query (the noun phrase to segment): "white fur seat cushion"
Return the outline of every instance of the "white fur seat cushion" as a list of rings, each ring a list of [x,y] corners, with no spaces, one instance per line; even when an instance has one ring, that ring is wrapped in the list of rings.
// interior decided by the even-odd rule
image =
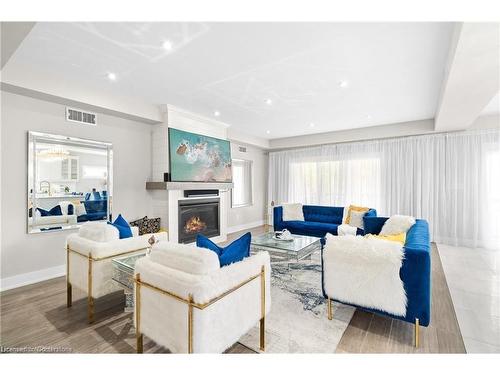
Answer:
[[[379,234],[382,235],[393,235],[402,233],[406,233],[416,222],[415,218],[411,216],[399,215],[392,215],[384,224]]]
[[[193,274],[202,275],[207,274],[220,268],[220,264],[217,254],[212,250],[165,241],[154,245],[150,255],[150,260],[170,268]]]
[[[106,242],[113,241],[119,239],[119,233],[118,229],[113,226],[103,222],[88,222],[81,226],[78,233],[80,237],[97,242]]]
[[[283,204],[283,221],[304,221],[303,209],[303,205],[299,203],[286,203],[288,204]]]

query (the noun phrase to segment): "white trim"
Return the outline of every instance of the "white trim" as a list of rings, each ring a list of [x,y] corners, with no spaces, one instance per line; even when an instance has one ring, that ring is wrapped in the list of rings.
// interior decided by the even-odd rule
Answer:
[[[57,266],[36,271],[17,275],[1,279],[1,283],[0,290],[4,291],[35,283],[66,275],[66,265]]]
[[[234,233],[240,231],[246,230],[260,226],[264,225],[265,224],[265,220],[260,220],[258,221],[249,223],[230,227],[227,228],[227,233]]]

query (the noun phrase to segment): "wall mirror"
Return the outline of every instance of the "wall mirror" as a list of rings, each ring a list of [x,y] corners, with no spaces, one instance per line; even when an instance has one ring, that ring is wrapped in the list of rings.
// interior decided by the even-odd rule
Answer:
[[[101,221],[111,220],[112,190],[112,144],[64,136],[47,134],[35,132],[28,132],[28,148],[27,227],[28,233],[36,233],[77,228],[82,223],[90,221]]]

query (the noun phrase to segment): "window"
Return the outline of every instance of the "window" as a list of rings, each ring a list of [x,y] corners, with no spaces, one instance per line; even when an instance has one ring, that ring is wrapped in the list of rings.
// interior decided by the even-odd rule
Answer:
[[[105,166],[92,166],[84,165],[82,169],[83,169],[83,178],[88,179],[102,179],[107,177],[107,167]]]
[[[233,182],[234,186],[232,190],[232,208],[239,207],[251,206],[253,203],[253,196],[252,192],[253,188],[252,177],[252,161],[247,160],[233,159],[232,162],[232,166]]]
[[[341,160],[321,161],[291,162],[288,180],[288,195],[290,202],[300,202],[306,204],[332,205],[343,206],[350,203],[372,207],[380,207],[380,182],[381,178],[380,161],[379,157],[367,157]]]

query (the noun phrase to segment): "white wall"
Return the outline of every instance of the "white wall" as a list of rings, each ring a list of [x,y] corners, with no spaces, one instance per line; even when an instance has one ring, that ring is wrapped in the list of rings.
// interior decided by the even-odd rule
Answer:
[[[1,234],[1,268],[2,288],[21,280],[21,275],[29,273],[31,278],[49,276],[50,272],[45,270],[64,270],[65,258],[64,246],[66,236],[73,231],[33,234],[27,234],[26,229],[27,141],[27,133],[30,130],[112,142],[114,155],[113,210],[114,217],[119,213],[130,220],[150,213],[150,197],[145,188],[145,182],[150,178],[151,164],[151,125],[123,119],[98,113],[98,127],[84,126],[64,121],[65,109],[63,105],[44,101],[1,91],[2,112],[1,117],[2,136],[1,141]]]
[[[243,230],[255,226],[263,224],[266,219],[267,189],[268,155],[264,150],[253,146],[237,143],[237,141],[231,141],[231,148],[232,158],[247,160],[252,160],[253,196],[253,205],[247,207],[229,208],[228,215],[228,230],[230,233],[238,230]],[[244,153],[239,151],[239,145],[246,147],[247,151]]]

